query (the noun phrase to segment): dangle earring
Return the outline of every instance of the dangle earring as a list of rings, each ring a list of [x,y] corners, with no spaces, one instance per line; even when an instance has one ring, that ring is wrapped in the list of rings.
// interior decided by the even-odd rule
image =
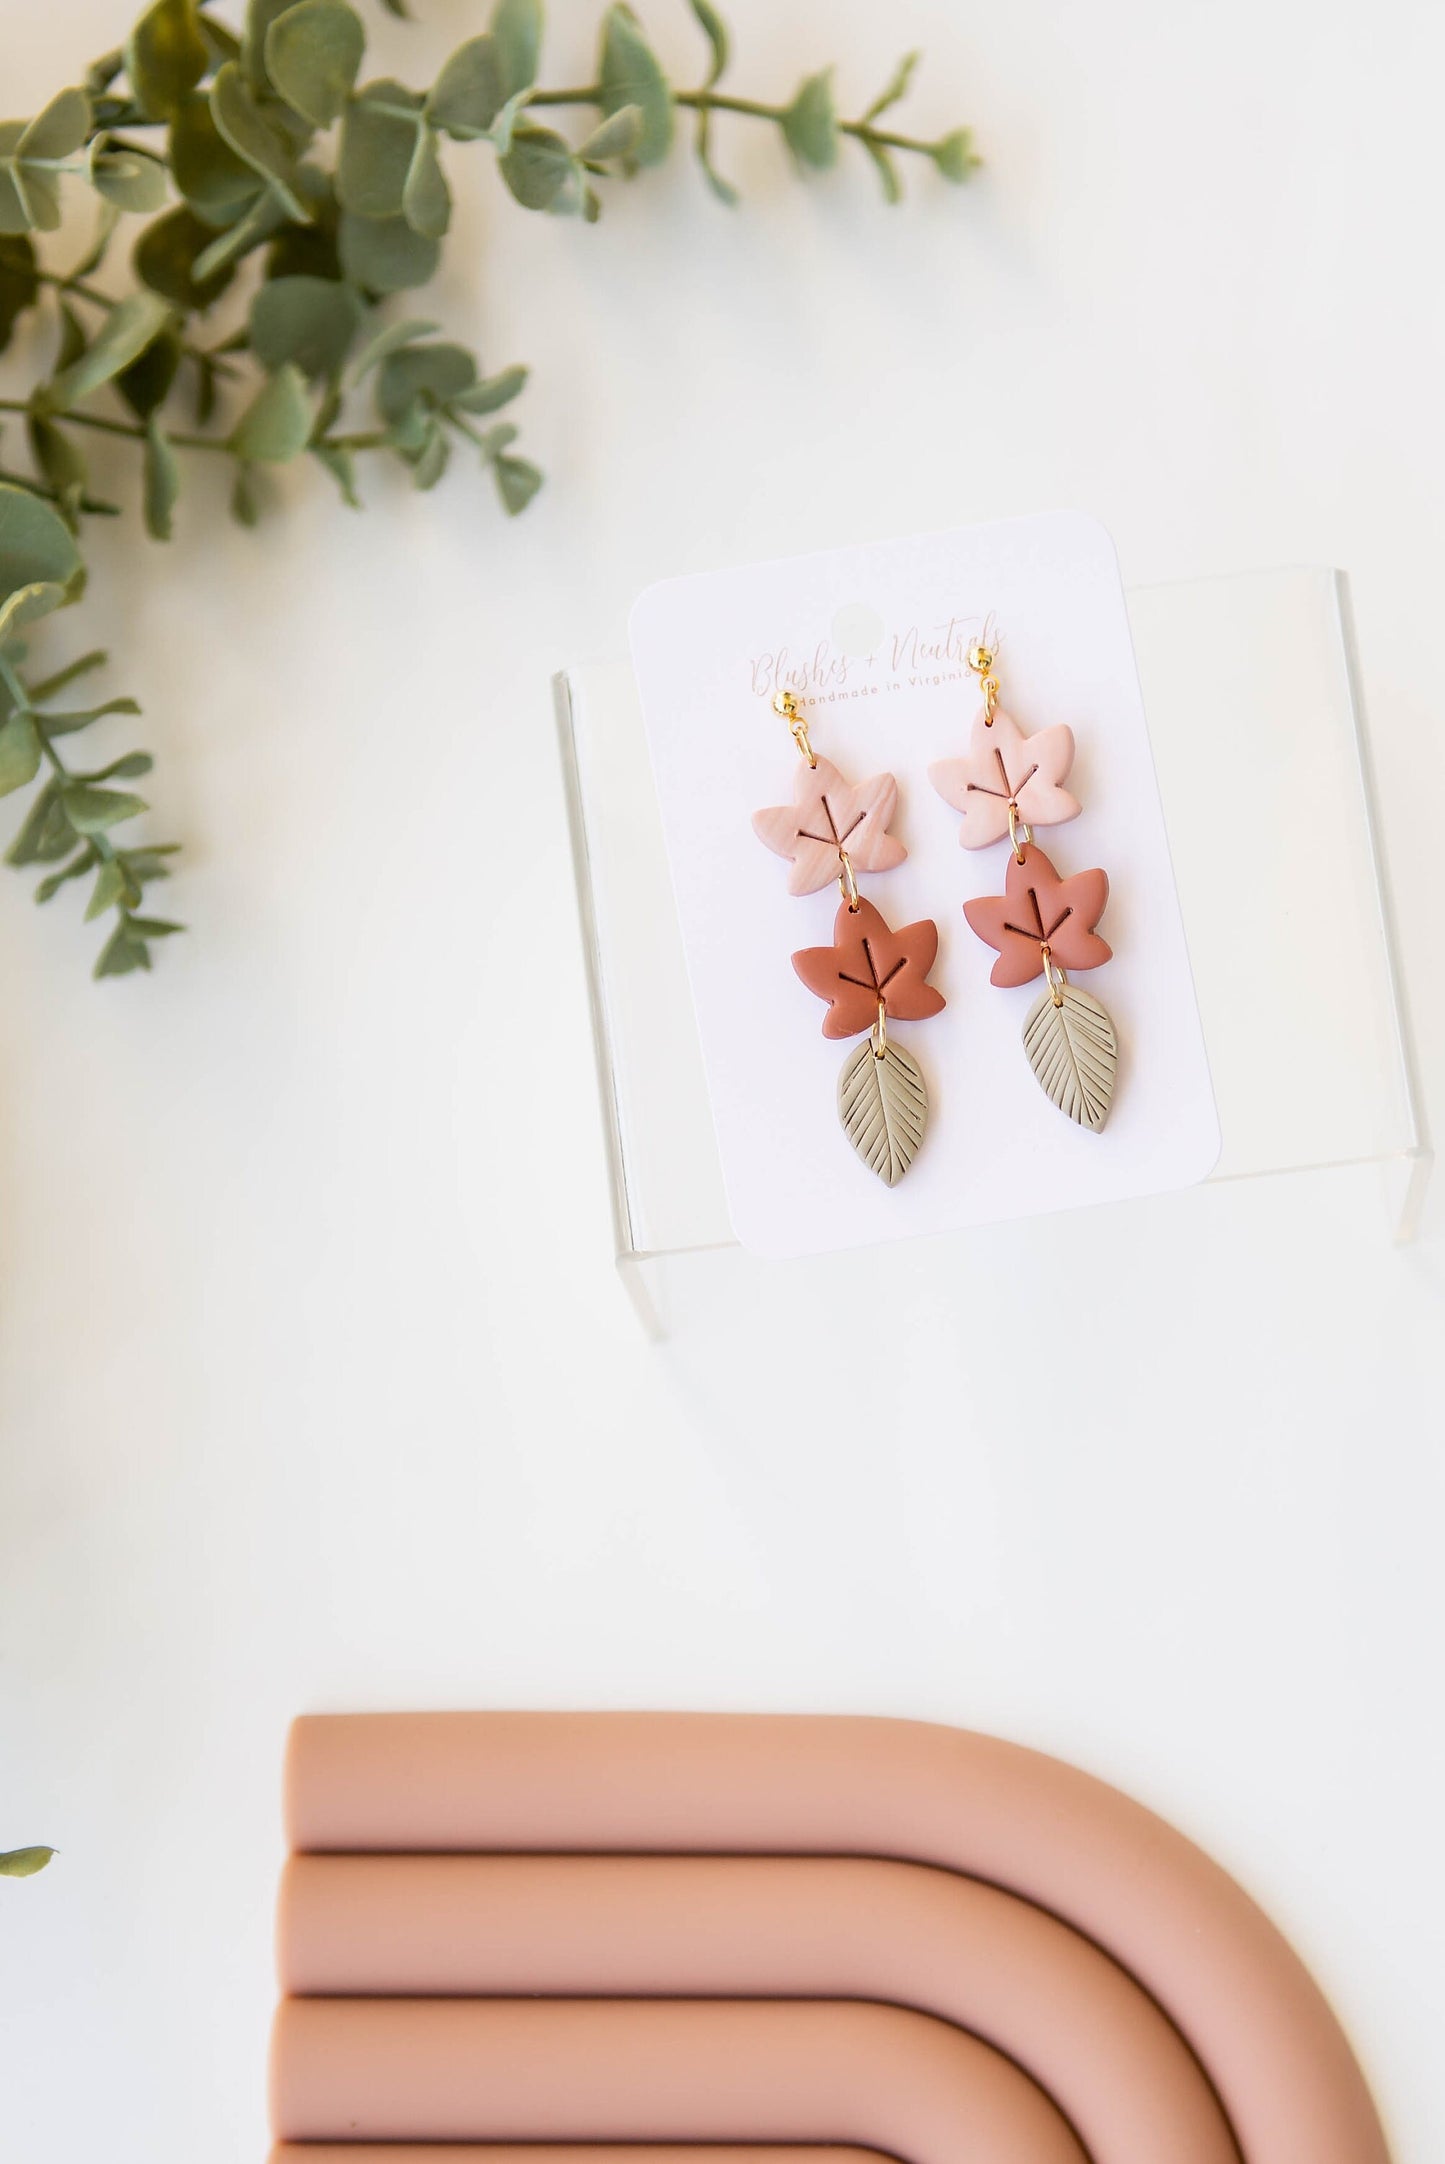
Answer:
[[[788,725],[801,759],[792,805],[770,807],[753,814],[753,829],[765,846],[791,862],[787,891],[800,897],[820,890],[836,879],[841,895],[830,946],[802,949],[791,956],[795,971],[809,989],[827,1002],[822,1034],[833,1040],[869,1033],[840,1070],[837,1111],[846,1136],[863,1163],[891,1188],[904,1176],[921,1145],[927,1116],[927,1091],[919,1066],[890,1033],[891,1022],[931,1017],[946,1005],[942,995],[925,981],[937,954],[937,925],[926,919],[892,932],[880,912],[859,893],[856,874],[890,870],[903,861],[907,850],[888,830],[897,802],[897,781],[886,773],[854,786],[814,750],[794,693],[778,692],[772,704]]]
[[[1116,1079],[1117,1043],[1110,1015],[1096,998],[1071,983],[1065,971],[1094,969],[1111,958],[1111,948],[1094,930],[1109,897],[1107,875],[1095,868],[1062,879],[1033,838],[1034,827],[1068,822],[1080,813],[1080,804],[1063,786],[1074,760],[1074,734],[1063,724],[1027,736],[999,705],[994,651],[978,641],[968,651],[968,666],[980,680],[984,697],[966,755],[931,765],[929,778],[941,796],[963,815],[959,839],[964,848],[982,848],[1007,837],[1010,849],[1003,896],[966,901],[963,911],[973,931],[999,954],[990,979],[997,986],[1021,986],[1043,973],[1046,987],[1024,1021],[1023,1042],[1033,1073],[1054,1105],[1082,1126],[1098,1132],[1107,1118]]]

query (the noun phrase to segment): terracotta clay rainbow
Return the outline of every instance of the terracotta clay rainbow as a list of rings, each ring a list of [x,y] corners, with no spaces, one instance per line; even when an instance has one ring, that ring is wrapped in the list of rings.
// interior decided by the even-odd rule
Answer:
[[[1377,2164],[1389,2158],[1364,2080],[1333,2014],[1295,1955],[1247,1894],[1183,1836],[1121,1793],[1057,1761],[986,1736],[906,1722],[828,1717],[442,1714],[306,1717],[293,1726],[286,1789],[292,1856],[282,1886],[278,1939],[283,2000],[273,2051],[274,2164],[691,2164],[793,2164],[954,2164]]]
[[[1077,818],[1081,805],[1064,786],[1074,758],[1074,735],[1066,725],[1054,725],[1028,736],[998,704],[993,651],[979,642],[969,649],[969,665],[982,680],[985,702],[975,718],[966,754],[930,766],[930,779],[941,796],[961,813],[960,844],[974,850],[1008,839],[1009,856],[1004,895],[967,901],[963,911],[974,933],[998,952],[990,982],[1012,988],[1044,975],[1046,987],[1024,1021],[1023,1042],[1036,1078],[1057,1109],[1094,1132],[1104,1127],[1113,1097],[1117,1070],[1117,1042],[1111,1018],[1099,1000],[1071,983],[1067,972],[1092,969],[1111,959],[1111,947],[1095,932],[1108,898],[1108,877],[1096,868],[1063,879],[1033,839],[1033,828]]]
[[[893,932],[877,909],[858,893],[856,874],[891,870],[907,856],[903,844],[887,830],[897,805],[897,782],[887,773],[851,786],[832,763],[815,753],[794,693],[779,692],[772,703],[787,723],[801,757],[792,803],[755,812],[752,828],[767,847],[790,861],[788,893],[802,897],[837,882],[842,895],[830,946],[802,949],[791,957],[798,977],[827,1004],[822,1033],[833,1040],[869,1032],[868,1040],[845,1063],[838,1082],[838,1112],[844,1132],[860,1159],[891,1188],[903,1177],[922,1142],[928,1111],[927,1085],[914,1059],[888,1034],[889,1021],[925,1019],[942,1010],[944,997],[925,981],[937,954],[937,925],[926,919]]]

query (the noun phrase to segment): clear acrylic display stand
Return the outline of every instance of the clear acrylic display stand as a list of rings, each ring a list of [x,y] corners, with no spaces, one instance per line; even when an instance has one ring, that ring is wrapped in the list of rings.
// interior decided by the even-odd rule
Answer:
[[[1397,1237],[1413,1237],[1431,1166],[1400,979],[1343,574],[1333,570],[1305,567],[1133,590],[1129,610],[1224,1141],[1214,1182],[1373,1162],[1386,1173]],[[554,679],[607,1145],[619,1266],[645,1326],[660,1327],[648,1267],[671,1257],[734,1246],[644,731],[630,666],[602,662]]]

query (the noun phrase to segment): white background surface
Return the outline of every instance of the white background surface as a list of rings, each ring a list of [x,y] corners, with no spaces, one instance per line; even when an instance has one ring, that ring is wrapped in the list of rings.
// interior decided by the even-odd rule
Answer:
[[[1051,513],[658,584],[633,608],[630,631],[733,1227],[753,1254],[791,1258],[1163,1191],[1203,1179],[1219,1156],[1220,1130],[1115,550],[1100,523],[1078,514]],[[871,620],[836,702],[803,699],[815,747],[853,783],[892,771],[900,794],[889,828],[908,854],[888,875],[862,875],[861,890],[894,929],[932,917],[940,946],[928,980],[948,1003],[926,1026],[902,1024],[898,1036],[926,1075],[930,1174],[891,1190],[854,1163],[837,1121],[839,1079],[855,1046],[822,1036],[822,1010],[786,964],[790,951],[832,944],[840,887],[790,896],[785,860],[761,858],[751,811],[792,799],[801,759],[755,678],[770,641],[821,661],[848,609]],[[1093,864],[1109,867],[1111,942],[1132,951],[1132,966],[1089,974],[1086,990],[1105,1004],[1124,1049],[1123,1084],[1103,1138],[1061,1116],[1032,1080],[1020,1038],[1043,981],[988,998],[992,953],[961,921],[961,898],[1003,892],[1009,845],[961,851],[958,812],[929,784],[928,762],[965,753],[983,702],[963,655],[994,609],[1011,632],[1002,707],[1027,735],[1064,721],[1083,745],[1069,779],[1092,819],[1039,830],[1038,846],[1065,876]],[[890,658],[918,635],[944,641],[951,659],[922,675]]]
[[[1440,1194],[1421,1247],[1391,1252],[1373,1183],[1344,1176],[1173,1197],[991,1232],[966,1251],[926,1244],[767,1270],[722,1256],[689,1274],[670,1346],[645,1346],[611,1274],[598,1123],[546,679],[554,664],[619,649],[630,599],[663,574],[1069,502],[1095,510],[1115,533],[1130,583],[1303,558],[1351,571],[1427,1078],[1441,1125],[1439,590],[1442,533],[1438,121],[1445,20],[1429,6],[1049,4],[735,2],[739,88],[775,92],[830,56],[856,109],[908,43],[926,47],[919,121],[976,124],[989,167],[958,195],[913,174],[909,207],[887,212],[861,160],[806,189],[786,179],[772,138],[740,123],[721,142],[749,204],[729,219],[683,170],[614,196],[596,232],[514,212],[475,159],[438,313],[480,339],[487,362],[536,360],[525,434],[551,485],[507,531],[467,473],[415,500],[376,477],[366,518],[347,518],[317,475],[290,518],[222,533],[198,474],[162,582],[138,540],[102,535],[89,619],[123,649],[115,684],[145,697],[160,823],[192,845],[170,899],[195,927],[149,983],[91,987],[74,906],[38,913],[8,873],[0,899],[0,1628],[4,1836],[64,1850],[43,1878],[0,1889],[1,2133],[26,2164],[238,2162],[259,2156],[280,1741],[294,1709],[397,1704],[678,1704],[908,1711],[986,1726],[1066,1754],[1134,1789],[1217,1850],[1297,1938],[1357,2037],[1405,2164],[1434,2164],[1445,2144],[1441,2062]],[[109,0],[23,12],[10,0],[6,105],[31,111],[121,28]],[[385,37],[416,81],[478,21],[473,6],[426,0],[427,28]],[[582,80],[593,15],[564,7],[550,73]],[[1256,833],[1245,783],[1220,864],[1246,878]],[[646,12],[680,67],[696,65],[691,25],[657,0]],[[1020,1287],[1045,1288],[1046,1329],[1020,1319]],[[1229,696],[1228,625],[1206,668]]]

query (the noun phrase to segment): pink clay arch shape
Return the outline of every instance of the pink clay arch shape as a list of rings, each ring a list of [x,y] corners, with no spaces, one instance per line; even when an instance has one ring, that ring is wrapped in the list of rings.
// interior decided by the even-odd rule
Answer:
[[[884,1860],[760,1858],[302,1855],[291,1858],[282,1881],[277,1938],[282,1986],[288,1993],[877,2000],[919,2009],[967,2030],[1006,2054],[1054,2098],[1096,2164],[1240,2164],[1229,2126],[1193,2055],[1151,1997],[1094,1945],[1042,1910],[992,1886],[937,1869]]]
[[[293,1848],[841,1854],[914,1860],[983,1879],[1048,1909],[1102,1946],[1150,1992],[1182,2031],[1215,2086],[1247,2164],[1389,2164],[1384,2136],[1361,2071],[1323,1995],[1279,1931],[1222,1868],[1156,1814],[1077,1768],[996,1738],[930,1724],[854,1717],[607,1714],[438,1714],[306,1716],[294,1723],[288,1762],[288,1822]]]
[[[877,2151],[838,2145],[765,2145],[587,2144],[569,2145],[441,2143],[372,2143],[359,2155],[355,2143],[279,2143],[270,2152],[269,2164],[898,2164]]]
[[[285,2141],[472,2140],[858,2143],[927,2164],[1089,2164],[1076,2136],[1051,2099],[1006,2057],[948,2024],[910,2010],[847,2002],[290,1998],[278,2010],[272,2054],[272,2127]]]

